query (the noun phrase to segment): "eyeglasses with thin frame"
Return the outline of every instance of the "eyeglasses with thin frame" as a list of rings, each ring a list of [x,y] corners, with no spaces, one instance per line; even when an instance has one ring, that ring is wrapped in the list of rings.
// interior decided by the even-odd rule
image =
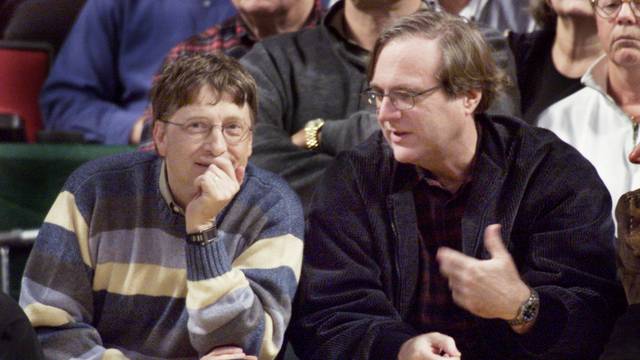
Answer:
[[[370,88],[364,91],[362,94],[370,105],[374,105],[379,111],[384,97],[388,97],[393,106],[398,110],[411,110],[415,105],[417,97],[427,95],[427,96],[432,94],[437,90],[441,88],[441,85],[437,85],[417,93],[406,91],[390,91],[387,95],[381,92]]]
[[[195,119],[189,120],[184,123],[178,123],[166,120],[158,119],[158,121],[180,127],[184,132],[195,140],[202,141],[210,135],[214,128],[219,127],[221,128],[221,132],[227,144],[232,145],[236,145],[246,140],[248,136],[248,134],[252,132],[253,128],[238,122],[233,122],[221,125],[212,124],[201,119]]]
[[[618,14],[624,3],[628,3],[635,17],[638,17],[640,14],[640,0],[589,0],[595,10],[596,14],[604,18],[613,18]]]

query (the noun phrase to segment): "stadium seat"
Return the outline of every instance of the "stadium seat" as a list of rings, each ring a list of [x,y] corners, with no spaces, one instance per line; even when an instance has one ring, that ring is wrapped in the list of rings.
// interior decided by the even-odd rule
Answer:
[[[38,132],[42,127],[42,121],[38,103],[39,93],[46,78],[50,67],[52,50],[50,45],[43,43],[21,42],[0,40],[0,109],[16,116],[24,121],[26,140],[32,143],[36,141]]]

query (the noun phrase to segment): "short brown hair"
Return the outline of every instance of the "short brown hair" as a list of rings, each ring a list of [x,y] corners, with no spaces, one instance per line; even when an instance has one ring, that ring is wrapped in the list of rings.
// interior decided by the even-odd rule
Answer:
[[[493,58],[491,49],[475,26],[462,17],[430,9],[420,11],[400,19],[382,31],[375,44],[368,70],[368,80],[371,81],[379,55],[383,48],[392,41],[409,37],[420,37],[438,41],[438,46],[442,53],[442,65],[436,77],[449,97],[453,98],[466,94],[470,91],[477,90],[482,91],[482,98],[475,112],[480,113],[486,111],[497,96],[510,82],[502,70],[498,68]],[[421,54],[415,56],[429,56],[429,54]]]
[[[189,54],[179,57],[173,62],[164,65],[159,76],[154,81],[150,95],[154,122],[158,119],[166,120],[180,108],[193,103],[203,87],[209,86],[219,99],[222,94],[228,94],[236,105],[242,106],[246,103],[249,106],[252,124],[256,121],[257,105],[256,83],[252,76],[234,59],[223,54]]]

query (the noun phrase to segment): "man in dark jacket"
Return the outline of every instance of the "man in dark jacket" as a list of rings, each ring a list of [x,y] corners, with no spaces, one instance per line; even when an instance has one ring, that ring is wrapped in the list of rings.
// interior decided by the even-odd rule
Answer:
[[[478,30],[458,17],[426,11],[407,16],[382,32],[374,47],[368,75],[371,86],[365,93],[376,109],[381,131],[354,150],[339,155],[318,186],[310,212],[298,312],[291,332],[298,355],[305,359],[448,359],[461,357],[465,359],[592,359],[598,356],[614,322],[624,305],[624,295],[615,277],[611,199],[593,167],[581,155],[550,132],[528,126],[516,119],[485,114],[505,79]],[[416,57],[415,53],[430,53],[431,57]]]

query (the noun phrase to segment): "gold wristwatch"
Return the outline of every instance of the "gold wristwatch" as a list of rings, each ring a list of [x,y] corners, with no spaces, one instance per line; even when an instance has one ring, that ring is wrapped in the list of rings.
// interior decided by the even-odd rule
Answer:
[[[323,119],[317,119],[308,121],[304,128],[305,138],[305,147],[312,150],[318,148],[320,144],[319,137],[319,133],[325,122]]]

